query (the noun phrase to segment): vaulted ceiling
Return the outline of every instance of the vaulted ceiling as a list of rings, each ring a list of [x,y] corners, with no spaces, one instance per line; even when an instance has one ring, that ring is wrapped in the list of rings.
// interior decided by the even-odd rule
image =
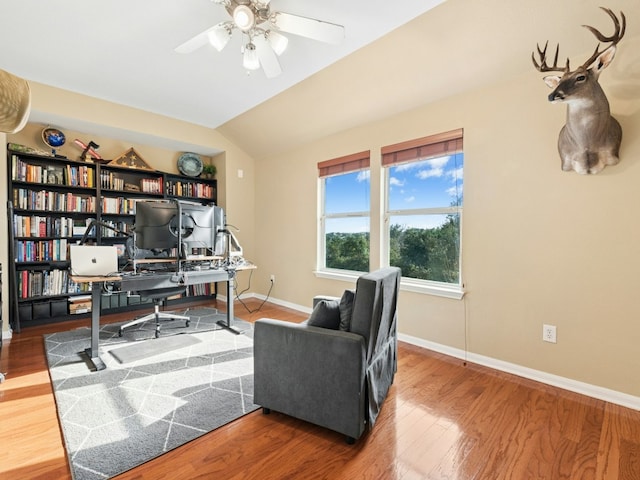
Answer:
[[[271,0],[271,9],[345,25],[345,40],[337,47],[287,33],[290,45],[279,59],[284,73],[270,80],[259,70],[248,73],[242,66],[240,35],[235,35],[222,53],[207,45],[189,54],[178,54],[173,49],[196,34],[230,17],[222,6],[209,0],[113,0],[105,1],[67,0],[45,8],[38,0],[6,0],[0,8],[4,21],[0,33],[0,67],[23,78],[217,129],[256,158],[268,156],[318,138],[474,88],[525,73],[536,75],[529,58],[537,42],[561,42],[561,57],[589,55],[597,41],[581,24],[590,24],[608,34],[614,28],[595,0],[517,2],[505,0],[404,0],[400,3],[380,0]],[[628,21],[627,35],[620,45],[621,54],[632,55],[626,45],[640,33],[640,7],[637,0],[619,0],[608,7],[626,13]]]

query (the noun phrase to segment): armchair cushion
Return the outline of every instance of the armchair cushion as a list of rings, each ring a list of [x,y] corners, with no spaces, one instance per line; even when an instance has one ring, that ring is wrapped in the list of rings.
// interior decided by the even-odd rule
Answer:
[[[307,322],[307,325],[337,330],[341,322],[341,314],[338,300],[331,300],[323,299],[316,304]]]
[[[344,292],[340,300],[339,306],[340,318],[339,326],[339,330],[346,331],[350,331],[351,319],[352,314],[353,310],[353,306],[355,297],[355,291],[347,289]]]

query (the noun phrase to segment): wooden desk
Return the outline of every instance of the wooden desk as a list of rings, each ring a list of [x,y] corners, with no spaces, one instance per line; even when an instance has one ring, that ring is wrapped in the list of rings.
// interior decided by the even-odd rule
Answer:
[[[255,265],[245,265],[234,268],[224,269],[220,268],[216,269],[191,270],[179,272],[127,273],[111,276],[70,276],[73,281],[79,283],[92,282],[91,295],[92,306],[91,323],[91,345],[85,351],[95,370],[103,370],[106,366],[99,356],[99,337],[102,287],[104,283],[120,283],[120,291],[125,292],[173,287],[180,285],[186,286],[206,283],[221,282],[227,282],[227,304],[226,321],[218,321],[219,325],[237,334],[241,333],[232,327],[232,321],[234,317],[233,282],[237,271],[256,268]]]

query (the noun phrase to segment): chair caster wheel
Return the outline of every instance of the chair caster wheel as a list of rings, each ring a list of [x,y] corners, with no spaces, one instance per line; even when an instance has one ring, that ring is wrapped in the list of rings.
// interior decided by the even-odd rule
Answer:
[[[262,411],[263,414],[266,415],[270,414],[271,412],[272,411],[268,408],[263,408]]]
[[[344,438],[346,439],[345,440],[348,445],[352,445],[355,444],[355,438],[348,436]]]
[[[190,321],[188,320],[184,323],[186,323],[186,327],[189,327],[190,325]]]
[[[121,329],[119,329],[118,334],[119,337],[122,337],[123,335],[123,330]]]

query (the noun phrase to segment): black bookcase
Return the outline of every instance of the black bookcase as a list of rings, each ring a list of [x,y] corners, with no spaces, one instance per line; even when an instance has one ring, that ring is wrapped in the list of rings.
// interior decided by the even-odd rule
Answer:
[[[127,233],[131,230],[135,216],[135,202],[139,200],[179,198],[206,203],[217,203],[217,180],[184,176],[151,170],[129,168],[16,152],[8,149],[8,183],[9,239],[11,266],[8,273],[10,290],[12,329],[17,332],[23,327],[88,316],[88,313],[70,313],[69,300],[88,293],[89,284],[77,284],[71,281],[69,272],[68,245],[80,241],[92,219],[100,223],[89,232],[88,239],[98,244],[118,246],[124,256]],[[102,307],[107,313],[140,306],[137,299],[114,294]],[[210,286],[198,286],[186,295],[204,296],[213,292]],[[99,225],[106,224],[113,228]]]

